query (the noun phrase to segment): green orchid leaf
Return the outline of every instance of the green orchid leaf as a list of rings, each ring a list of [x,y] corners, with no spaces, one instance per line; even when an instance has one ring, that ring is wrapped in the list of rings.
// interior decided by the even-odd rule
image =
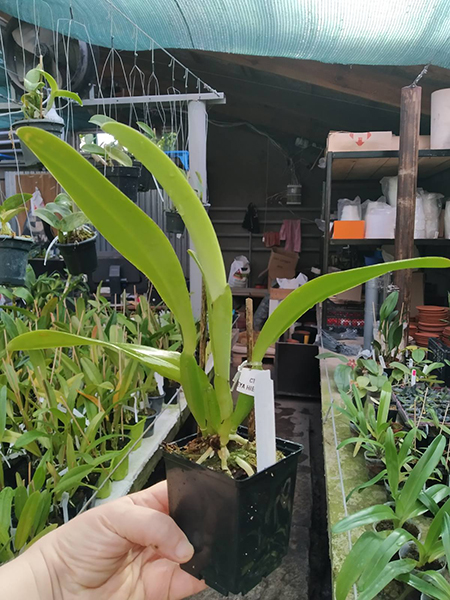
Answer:
[[[26,543],[32,531],[40,503],[41,494],[38,490],[29,496],[21,513],[18,523],[14,541],[16,551],[20,550]]]
[[[60,224],[61,220],[50,210],[46,208],[39,208],[35,210],[35,215],[42,220],[48,224],[52,227],[58,230],[60,229]]]
[[[105,115],[99,114],[92,116],[89,120],[90,123],[97,125],[101,127],[103,125],[108,122],[115,122],[115,120]]]
[[[130,344],[115,344],[108,342],[57,331],[49,330],[39,330],[23,334],[11,340],[8,346],[8,351],[45,349],[47,348],[72,347],[87,345],[109,348],[117,352],[122,352],[131,358],[138,360],[148,365],[165,377],[176,381],[180,381],[180,354],[176,352],[171,352],[154,348]]]
[[[355,528],[385,520],[391,520],[395,519],[395,514],[389,506],[385,505],[376,505],[361,510],[341,520],[332,528],[333,534],[343,533]]]
[[[100,232],[121,254],[141,271],[152,281],[165,303],[175,316],[183,331],[185,349],[191,353],[195,350],[197,336],[184,275],[178,259],[168,239],[157,225],[130,200],[111,183],[92,165],[67,144],[55,136],[42,130],[31,127],[24,127],[17,130],[17,135],[36,155]]]
[[[438,435],[433,441],[419,460],[409,475],[398,498],[396,509],[397,516],[403,521],[409,518],[417,502],[420,493],[426,482],[434,471],[442,456],[446,444],[444,435]]]
[[[28,194],[18,193],[7,198],[0,206],[0,213],[2,213],[22,207],[25,207],[26,203],[32,198],[32,194]]]
[[[86,224],[90,223],[88,217],[82,212],[76,212],[64,218],[59,221],[59,230],[67,233],[71,232]]]
[[[450,268],[450,259],[435,257],[398,261],[327,274],[310,281],[288,295],[275,310],[265,323],[255,344],[253,358],[256,362],[261,361],[270,345],[276,342],[283,333],[308,310],[333,295],[347,290],[388,272],[411,268]],[[253,398],[240,393],[232,421],[233,429],[237,428],[248,415],[253,405]]]
[[[110,157],[121,165],[129,167],[133,166],[133,162],[130,156],[123,150],[116,146],[112,145],[105,148],[107,153]]]

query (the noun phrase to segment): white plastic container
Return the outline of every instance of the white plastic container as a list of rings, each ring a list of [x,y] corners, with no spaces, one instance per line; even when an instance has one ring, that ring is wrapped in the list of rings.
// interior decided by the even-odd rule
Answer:
[[[431,94],[431,128],[430,145],[431,149],[450,149],[450,88],[438,90]]]
[[[446,239],[450,239],[450,200],[448,200],[445,205],[444,222],[445,237]]]

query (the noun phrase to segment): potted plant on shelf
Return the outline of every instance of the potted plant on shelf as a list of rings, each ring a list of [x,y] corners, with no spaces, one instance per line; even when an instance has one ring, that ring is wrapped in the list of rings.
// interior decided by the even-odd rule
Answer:
[[[134,202],[137,202],[137,196],[141,171],[141,167],[133,164],[132,158],[123,146],[114,139],[101,145],[94,142],[94,134],[89,134],[84,137],[84,143],[81,147],[81,152],[85,154],[90,154],[96,163],[98,168],[108,180],[126,195]],[[97,124],[104,122],[93,116],[90,122]]]
[[[196,250],[192,255],[200,267],[206,288],[211,346],[214,359],[213,383],[199,366],[195,357],[198,337],[184,275],[179,261],[168,239],[155,223],[71,147],[43,131],[27,128],[18,131],[18,135],[30,147],[108,241],[151,280],[180,325],[183,338],[183,352],[124,344],[118,344],[56,331],[39,331],[23,334],[10,342],[9,350],[68,346],[105,345],[144,363],[165,377],[181,382],[188,405],[198,425],[201,436],[180,441],[165,449],[171,514],[196,547],[196,555],[183,568],[223,593],[247,592],[279,565],[288,548],[297,460],[302,447],[291,442],[277,440],[277,462],[255,474],[255,446],[238,433],[239,427],[253,407],[253,396],[241,393],[235,407],[232,400],[229,371],[230,367],[232,323],[232,298],[217,237],[204,207],[182,173],[159,148],[139,132],[119,123],[105,122],[101,128],[113,136],[153,173],[182,215]],[[422,258],[328,274],[313,280],[291,293],[267,320],[254,347],[253,362],[257,377],[265,352],[303,313],[330,296],[393,270],[416,267],[449,267],[450,261],[442,258]]]
[[[60,90],[56,81],[50,74],[43,70],[41,57],[40,66],[27,72],[24,81],[25,93],[21,98],[22,110],[24,115],[24,119],[14,122],[11,129],[16,132],[18,128],[25,126],[33,126],[49,132],[61,137],[64,127],[64,123],[58,116],[54,110],[54,105],[56,98],[61,97],[67,98],[76,102],[80,105],[83,103],[77,93],[65,90]],[[33,166],[41,163],[25,144],[21,145],[23,159],[26,166]],[[51,91],[46,90],[46,82]]]
[[[373,347],[375,351],[376,360],[381,363],[387,374],[390,376],[392,372],[391,362],[398,361],[404,328],[404,320],[402,312],[396,309],[399,295],[397,291],[393,291],[386,299],[383,303],[380,309],[379,328],[379,339],[373,341]]]
[[[16,216],[26,209],[26,203],[31,199],[31,194],[16,194],[6,199],[0,207],[0,284],[11,286],[21,286],[25,284],[26,270],[28,262],[28,257],[33,241],[31,237],[16,235],[12,229],[9,223]]]
[[[90,221],[82,211],[78,211],[72,199],[66,193],[61,193],[55,199],[53,203],[48,203],[45,207],[37,209],[34,214],[53,227],[57,232],[58,239],[57,246],[65,261],[69,274],[78,275],[84,273],[92,273],[97,267],[97,259],[96,244],[97,234],[89,225]]]

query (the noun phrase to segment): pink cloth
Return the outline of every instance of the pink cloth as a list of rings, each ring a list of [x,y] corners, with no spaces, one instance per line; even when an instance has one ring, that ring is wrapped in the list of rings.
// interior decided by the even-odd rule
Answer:
[[[285,245],[284,249],[287,251],[300,252],[301,248],[301,220],[284,220],[281,227],[280,232],[280,240],[285,240]]]

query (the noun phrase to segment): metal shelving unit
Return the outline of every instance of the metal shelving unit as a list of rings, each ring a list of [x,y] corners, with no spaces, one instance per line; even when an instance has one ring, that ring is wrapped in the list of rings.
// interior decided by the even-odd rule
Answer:
[[[384,245],[394,245],[394,239],[332,239],[330,231],[332,196],[334,187],[361,182],[361,187],[366,183],[372,184],[385,176],[393,176],[398,174],[399,151],[359,151],[357,152],[328,152],[326,158],[326,176],[323,194],[322,217],[325,222],[325,233],[323,238],[322,255],[322,273],[328,273],[330,251],[346,246],[366,248],[374,248]],[[450,149],[443,150],[419,150],[418,179],[422,180],[438,174],[450,169]],[[443,246],[450,247],[450,240],[444,239],[417,239],[414,243],[425,251],[429,247]],[[326,310],[323,310],[323,324],[326,324]]]

